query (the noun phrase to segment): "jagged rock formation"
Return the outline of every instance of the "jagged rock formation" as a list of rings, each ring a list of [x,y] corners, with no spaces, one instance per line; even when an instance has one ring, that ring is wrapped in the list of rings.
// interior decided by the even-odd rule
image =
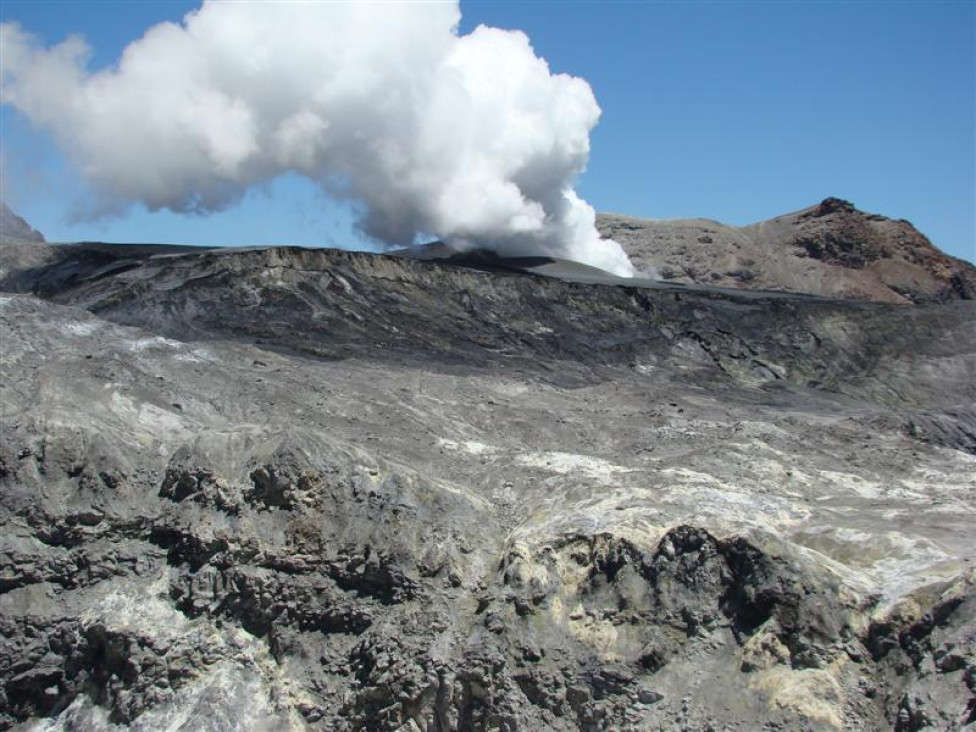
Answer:
[[[976,720],[976,638],[973,564],[976,505],[976,302],[909,307],[764,293],[586,285],[366,254],[300,249],[199,251],[163,247],[53,246],[29,267],[4,255],[0,323],[4,388],[0,395],[0,726],[41,730],[184,729],[462,730],[737,729],[957,729]]]
[[[819,204],[803,210],[741,228],[703,219],[677,220],[644,220],[612,214],[600,214],[596,222],[601,234],[619,241],[638,269],[673,281],[725,287],[810,293],[830,297],[898,303],[916,303],[976,298],[976,269],[972,264],[945,255],[908,222],[859,211],[851,203],[830,197]]]

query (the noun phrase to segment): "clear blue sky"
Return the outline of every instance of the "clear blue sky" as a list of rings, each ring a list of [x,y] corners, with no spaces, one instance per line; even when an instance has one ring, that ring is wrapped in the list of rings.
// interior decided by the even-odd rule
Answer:
[[[911,221],[945,252],[974,261],[976,255],[976,1],[885,2],[868,0],[841,2],[566,2],[462,0],[462,33],[480,24],[524,30],[553,70],[587,78],[604,113],[592,137],[592,156],[577,191],[599,210],[654,218],[702,216],[741,225],[802,208],[831,195],[849,199],[861,209]],[[136,211],[122,219],[72,223],[71,213],[85,188],[48,139],[7,107],[1,110],[4,199],[52,240],[162,241],[207,244],[286,244],[358,246],[348,213],[295,176],[251,192],[236,208],[206,218]],[[196,2],[3,0],[0,12],[53,45],[72,32],[84,35],[94,49],[93,69],[115,63],[123,47],[155,22],[180,19]]]

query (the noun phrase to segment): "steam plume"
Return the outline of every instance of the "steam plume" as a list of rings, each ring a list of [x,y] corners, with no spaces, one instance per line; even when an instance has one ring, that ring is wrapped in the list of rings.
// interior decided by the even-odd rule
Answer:
[[[205,213],[231,206],[251,186],[292,170],[313,179],[333,195],[362,203],[361,231],[389,245],[412,243],[420,234],[435,235],[458,247],[482,246],[508,253],[543,253],[577,260],[623,275],[634,274],[630,262],[616,242],[601,240],[594,226],[594,211],[572,190],[577,175],[584,169],[589,153],[589,133],[601,113],[585,80],[551,72],[522,33],[483,27],[461,37],[457,30],[460,14],[457,2],[434,3],[282,2],[205,3],[179,24],[159,23],[127,47],[115,68],[88,73],[89,47],[77,36],[46,49],[14,22],[1,25],[3,101],[51,133],[98,192],[127,205],[140,200],[150,209]]]

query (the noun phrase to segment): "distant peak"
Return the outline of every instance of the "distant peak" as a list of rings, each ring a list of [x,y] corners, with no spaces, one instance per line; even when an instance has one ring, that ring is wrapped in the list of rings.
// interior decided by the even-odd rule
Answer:
[[[834,213],[853,213],[858,212],[854,204],[846,200],[834,197],[828,197],[821,202],[813,213],[813,216],[825,216]]]

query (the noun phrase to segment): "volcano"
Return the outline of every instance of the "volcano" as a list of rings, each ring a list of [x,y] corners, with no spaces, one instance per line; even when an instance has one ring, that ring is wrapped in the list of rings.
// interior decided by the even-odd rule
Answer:
[[[958,729],[976,722],[976,316],[971,267],[943,256],[906,223],[863,215],[845,202],[831,201],[743,230],[706,222],[648,222],[611,215],[599,220],[648,276],[628,280],[556,259],[426,250],[387,255],[296,248],[212,250],[170,246],[5,242],[0,251],[3,385],[0,402],[0,728],[47,730],[266,729],[376,730],[823,729]]]

